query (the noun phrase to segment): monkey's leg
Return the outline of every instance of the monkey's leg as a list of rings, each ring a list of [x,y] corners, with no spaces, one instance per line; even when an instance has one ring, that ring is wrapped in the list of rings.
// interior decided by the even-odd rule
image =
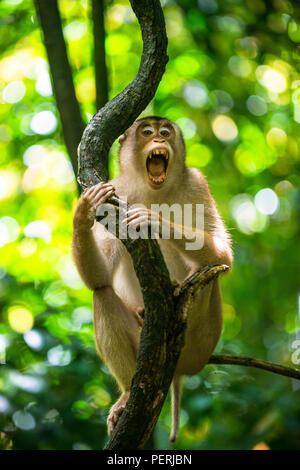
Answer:
[[[139,326],[135,312],[129,310],[120,297],[116,295],[112,287],[108,286],[104,286],[96,290],[93,295],[94,317],[94,322],[96,345],[99,353],[115,378],[122,392],[121,396],[111,409],[107,420],[109,434],[113,430],[121,413],[124,409],[130,393],[131,383],[135,368],[140,335],[139,330]]]

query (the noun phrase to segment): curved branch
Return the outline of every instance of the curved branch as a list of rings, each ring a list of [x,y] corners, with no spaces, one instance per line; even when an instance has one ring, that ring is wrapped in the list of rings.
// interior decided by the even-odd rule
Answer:
[[[126,407],[106,447],[108,449],[133,449],[142,447],[150,435],[158,418],[169,388],[183,343],[183,333],[185,324],[179,313],[174,312],[174,303],[173,290],[168,271],[156,240],[124,238],[122,241],[131,255],[134,267],[141,286],[145,308],[145,317],[138,354],[135,374],[133,378],[130,396]],[[107,170],[108,152],[114,140],[129,127],[147,105],[154,95],[164,71],[167,60],[166,50],[167,42],[164,19],[159,0],[131,0],[131,4],[141,26],[143,41],[143,53],[138,74],[131,84],[121,93],[103,107],[92,119],[84,132],[79,150],[79,172],[78,181],[83,189],[107,178]],[[174,321],[178,326],[176,334],[170,334]],[[110,202],[119,203],[122,211],[122,202],[115,197]]]
[[[34,2],[38,18],[40,22],[44,37],[44,41],[49,61],[56,101],[60,116],[64,138],[73,168],[75,174],[77,174],[78,165],[77,160],[77,148],[81,138],[84,128],[84,124],[81,116],[78,102],[75,93],[71,69],[67,54],[66,45],[64,40],[57,0],[35,0]]]
[[[143,52],[138,73],[134,80],[123,91],[104,106],[91,120],[84,132],[80,146],[80,165],[78,181],[83,189],[97,183],[102,179],[107,180],[108,153],[112,144],[134,121],[145,108],[153,97],[164,72],[168,58],[166,53],[167,45],[167,39],[164,19],[159,0],[130,0],[131,5],[137,17],[141,27],[143,43]]]
[[[261,369],[275,373],[281,375],[290,377],[295,379],[300,380],[300,370],[286,366],[274,363],[259,359],[251,358],[251,357],[228,355],[212,355],[209,360],[207,364],[219,364],[238,365],[252,367]]]

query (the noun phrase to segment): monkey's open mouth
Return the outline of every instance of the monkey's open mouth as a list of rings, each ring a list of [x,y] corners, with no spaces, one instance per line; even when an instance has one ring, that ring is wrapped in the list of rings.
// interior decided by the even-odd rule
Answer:
[[[153,149],[149,154],[147,158],[146,165],[149,179],[153,184],[158,185],[162,184],[166,178],[169,159],[169,155],[167,149]]]

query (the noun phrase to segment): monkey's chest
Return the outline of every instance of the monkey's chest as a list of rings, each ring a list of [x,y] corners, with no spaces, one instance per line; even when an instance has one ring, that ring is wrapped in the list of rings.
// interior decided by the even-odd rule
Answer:
[[[122,259],[114,275],[113,281],[113,285],[116,292],[125,303],[129,307],[134,310],[143,305],[143,300],[139,282],[136,276],[131,258],[128,252],[124,252]],[[190,271],[190,266],[188,266],[183,258],[177,250],[171,246],[169,240],[159,240],[158,242],[169,271],[171,280],[175,280],[179,282],[182,282]]]
[[[175,280],[181,282],[186,278],[191,268],[183,257],[170,241],[162,239],[161,238],[158,242],[163,255],[165,261],[167,265],[171,280]]]

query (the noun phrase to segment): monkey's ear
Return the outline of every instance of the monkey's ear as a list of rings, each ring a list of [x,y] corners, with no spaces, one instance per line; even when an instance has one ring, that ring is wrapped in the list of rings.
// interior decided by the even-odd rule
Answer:
[[[126,138],[126,134],[122,134],[124,135],[121,135],[118,139],[119,144],[122,145],[122,144]]]

